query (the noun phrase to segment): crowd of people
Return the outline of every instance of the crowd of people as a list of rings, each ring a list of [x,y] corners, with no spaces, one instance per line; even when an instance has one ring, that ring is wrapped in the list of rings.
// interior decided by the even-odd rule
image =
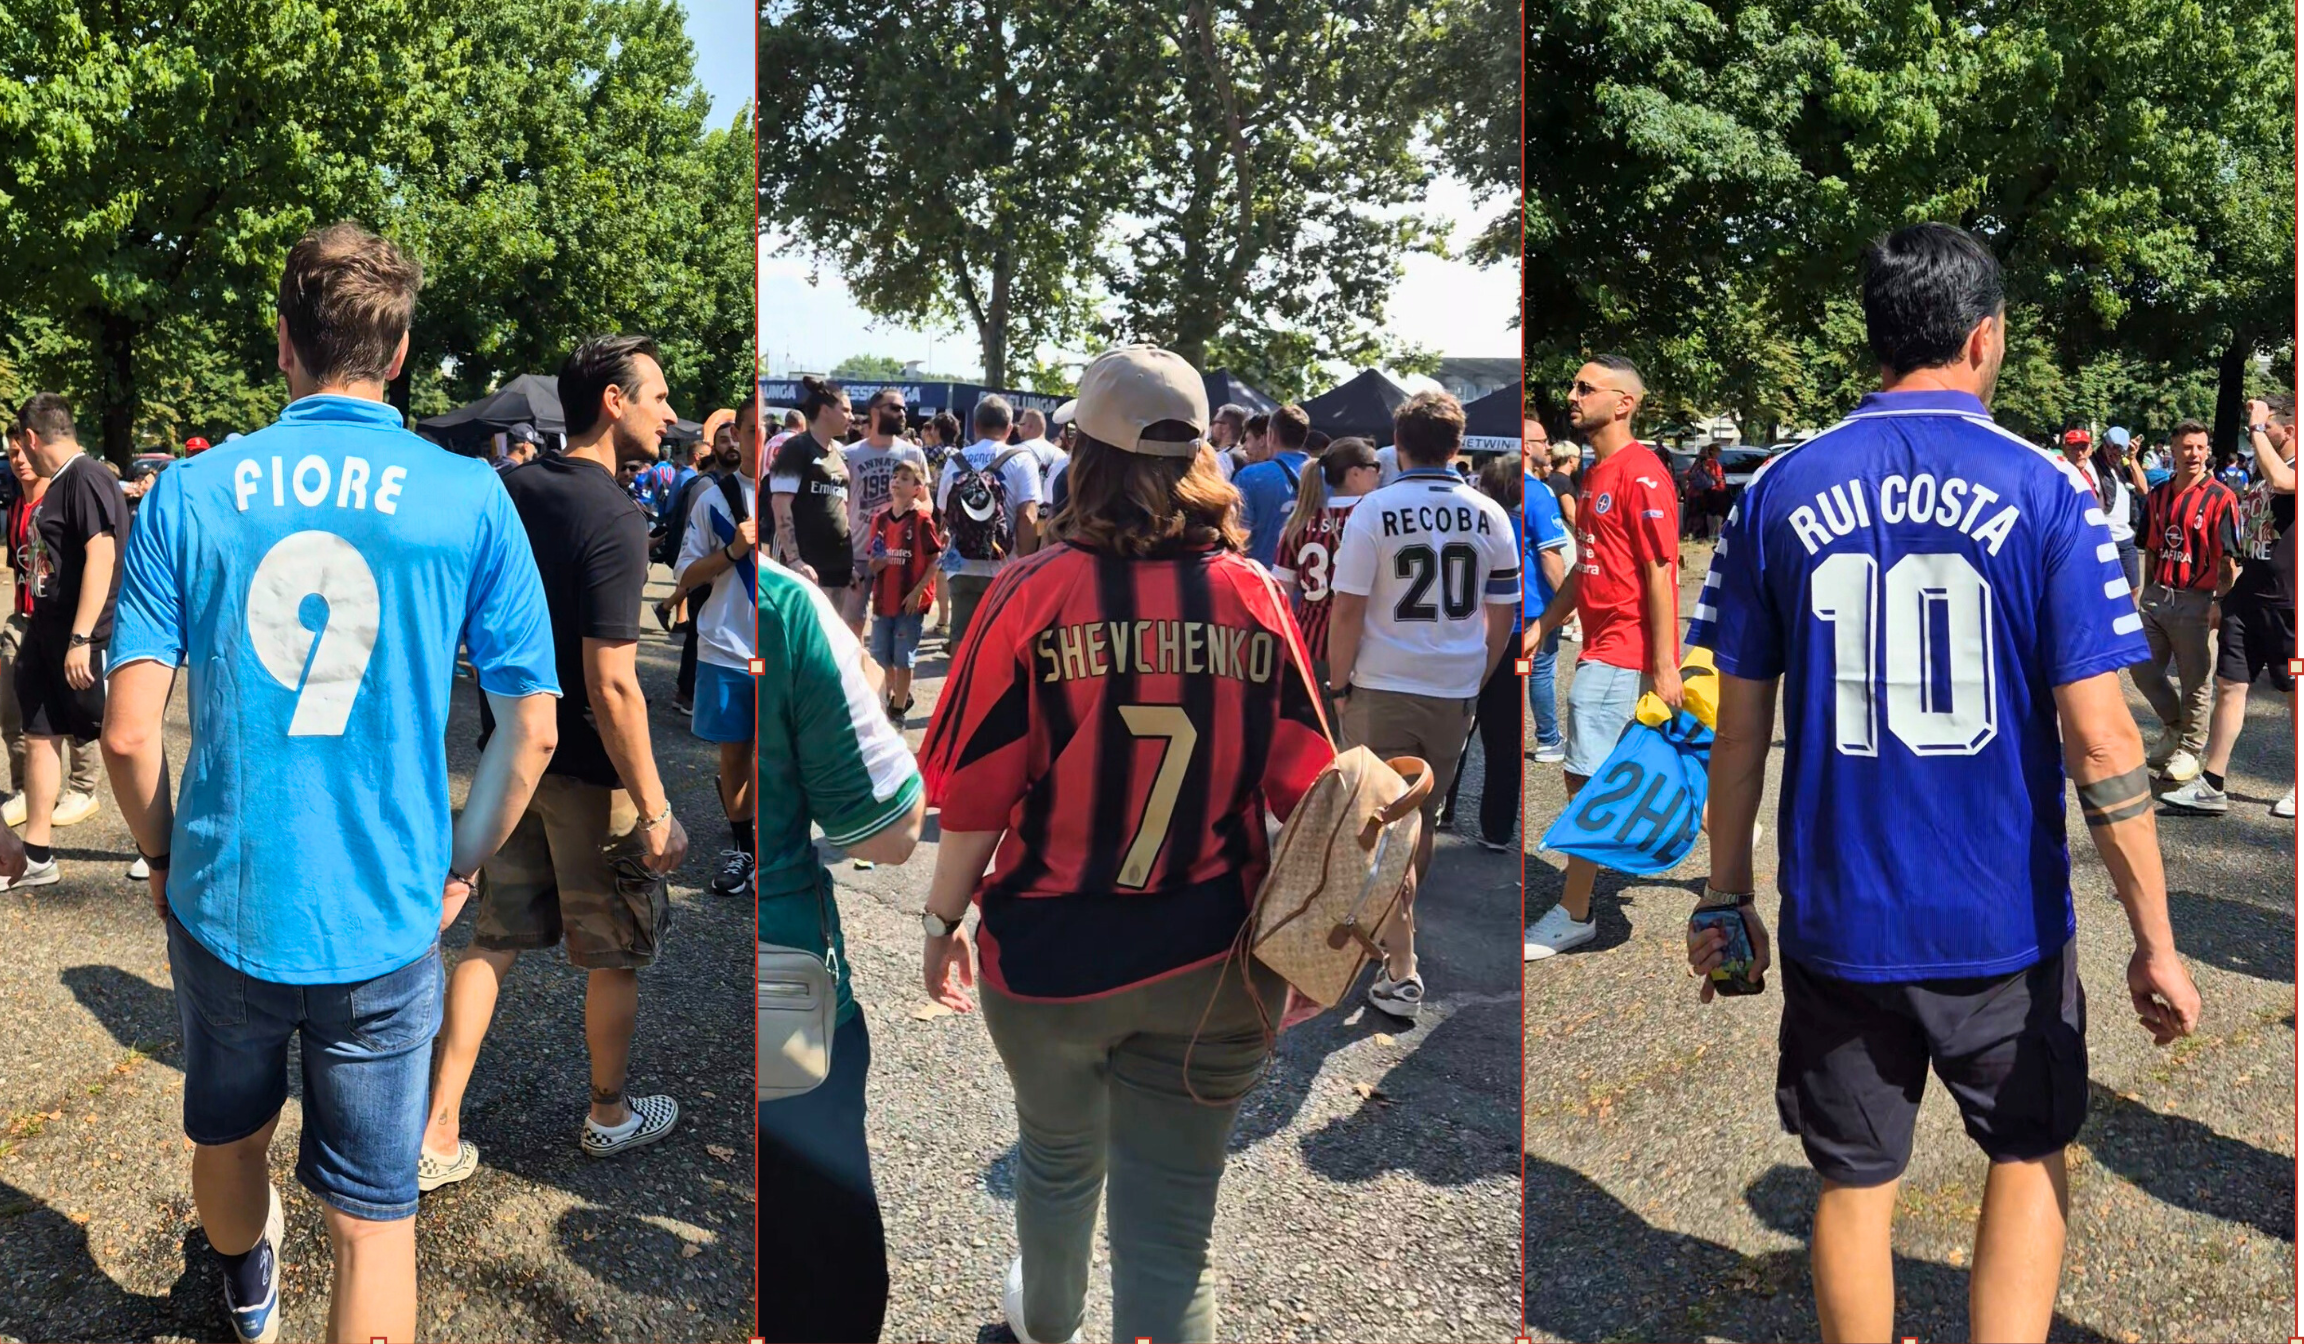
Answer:
[[[1098,1204],[1106,1209],[1118,1338],[1216,1338],[1211,1232],[1233,1121],[1272,1048],[1287,986],[1232,952],[1269,861],[1268,836],[1344,743],[1428,760],[1435,776],[1414,871],[1427,870],[1440,809],[1481,714],[1516,729],[1519,692],[1508,680],[1521,595],[1516,479],[1507,470],[1475,487],[1459,475],[1464,413],[1452,396],[1420,393],[1395,414],[1390,480],[1370,441],[1319,436],[1300,407],[1209,409],[1201,376],[1173,352],[1130,345],[1091,361],[1051,440],[1045,415],[991,396],[913,428],[893,391],[869,399],[861,436],[846,392],[816,379],[767,451],[774,556],[760,576],[760,939],[837,965],[838,1019],[821,1083],[759,1105],[761,1206],[812,1209],[814,1215],[761,1220],[761,1336],[769,1340],[877,1340],[888,1300],[887,1258],[864,1111],[871,1042],[854,1000],[832,878],[810,842],[814,826],[858,863],[904,863],[935,808],[938,852],[925,892],[921,988],[935,1004],[982,1018],[1012,1083],[1020,1132],[1015,1257],[1004,1281],[1005,1339],[1075,1339],[1084,1319]],[[1425,989],[1406,910],[1383,930],[1366,1002],[1406,1023],[1421,1013]],[[933,611],[946,622],[950,670],[917,753],[904,736],[920,627]],[[1483,836],[1503,846],[1517,817],[1519,779],[1506,736],[1489,748]]]
[[[2191,1033],[2201,1005],[2171,932],[2154,808],[2225,811],[2224,773],[2256,681],[2286,695],[2294,722],[2294,397],[2248,404],[2246,481],[2237,491],[2212,472],[2208,427],[2187,419],[2171,429],[2165,470],[2124,429],[2063,431],[2051,451],[1994,424],[1989,408],[2006,342],[2000,266],[1967,232],[1919,224],[1883,236],[1866,254],[1859,288],[1883,384],[1831,429],[1768,459],[1724,514],[1704,586],[1682,631],[1680,499],[1667,466],[1632,433],[1647,390],[1631,360],[1594,356],[1566,393],[1567,422],[1595,459],[1553,505],[1535,485],[1568,474],[1546,466],[1543,425],[1528,424],[1530,570],[1540,590],[1526,634],[1535,761],[1560,764],[1570,800],[1603,770],[1643,694],[1681,710],[1685,653],[1707,652],[1720,674],[1704,816],[1712,864],[1686,953],[1703,998],[1761,991],[1772,969],[1784,995],[1776,1106],[1823,1180],[1811,1246],[1823,1338],[1890,1338],[1894,1301],[1888,1231],[1926,1073],[1934,1069],[1990,1162],[1969,1299],[1976,1339],[2043,1339],[2051,1321],[2067,1213],[2064,1153],[2088,1111],[2087,1055],[2066,838],[2067,778],[2130,926],[2127,1002],[2157,1045]],[[1544,963],[1594,940],[1594,863],[1570,856],[1559,901],[1526,925],[1523,958]],[[1782,734],[1774,941],[1754,897],[1762,790],[1776,735]],[[2120,686],[2124,674],[2142,691],[2160,731],[2150,750]],[[1575,667],[1556,669],[1557,639],[1573,616],[1582,623]],[[1554,712],[1556,676],[1570,676],[1564,716]],[[2293,817],[2293,788],[2270,811]]]
[[[81,448],[66,398],[41,392],[16,407],[7,437],[19,497],[9,510],[16,605],[0,647],[21,838],[0,829],[0,872],[9,891],[58,881],[51,830],[94,811],[96,743],[166,936],[184,1054],[183,1115],[198,1219],[221,1264],[228,1319],[241,1340],[272,1340],[280,1330],[282,1203],[268,1171],[293,1041],[302,1042],[302,1135],[294,1170],[322,1206],[335,1264],[328,1337],[409,1339],[417,1326],[415,1214],[420,1194],[469,1178],[481,1157],[459,1114],[504,974],[521,951],[561,946],[586,971],[590,1097],[575,1136],[586,1155],[609,1159],[664,1138],[678,1122],[674,1097],[630,1088],[640,971],[657,959],[670,926],[667,880],[689,847],[660,771],[635,656],[650,559],[649,519],[620,482],[658,457],[674,415],[654,342],[631,334],[585,340],[559,369],[566,442],[550,453],[523,427],[499,469],[418,438],[384,396],[405,359],[422,268],[396,245],[348,222],[309,232],[288,251],[278,295],[278,347],[290,399],[275,424],[171,462],[132,491]],[[748,443],[757,441],[756,403],[720,413],[723,487],[698,494],[674,559],[678,600],[694,608],[705,670],[692,731],[718,744],[731,850],[714,890],[749,891],[752,556]],[[462,675],[480,691],[480,750],[463,808],[451,815],[447,745],[451,693]],[[191,743],[172,779],[163,719],[180,682]],[[449,974],[440,939],[468,903],[476,910],[472,944]]]

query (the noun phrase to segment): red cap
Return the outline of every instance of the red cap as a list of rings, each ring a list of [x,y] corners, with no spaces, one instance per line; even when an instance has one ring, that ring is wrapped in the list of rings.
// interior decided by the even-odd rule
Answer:
[[[2076,428],[2065,431],[2062,437],[2062,443],[2067,446],[2088,446],[2091,442],[2091,437],[2088,430]]]
[[[203,437],[195,436],[187,439],[184,446],[188,456],[197,454],[210,448],[210,443]]]

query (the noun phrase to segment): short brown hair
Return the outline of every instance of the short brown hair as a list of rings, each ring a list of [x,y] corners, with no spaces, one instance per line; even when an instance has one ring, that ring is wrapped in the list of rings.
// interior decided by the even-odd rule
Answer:
[[[1465,426],[1464,412],[1457,398],[1445,392],[1421,392],[1412,396],[1394,411],[1395,446],[1401,459],[1421,465],[1442,465],[1451,460],[1461,448]]]
[[[2293,394],[2280,393],[2263,399],[2266,403],[2271,421],[2292,426],[2295,422],[2297,399]]]
[[[1268,429],[1282,450],[1301,450],[1307,443],[1311,430],[1308,414],[1298,405],[1288,404],[1271,413]]]
[[[1189,549],[1244,550],[1245,534],[1236,522],[1240,495],[1222,476],[1213,451],[1205,446],[1190,458],[1138,454],[1102,442],[1082,431],[1065,471],[1069,499],[1054,521],[1057,535],[1098,553],[1129,557],[1142,557]]]
[[[916,482],[925,483],[925,473],[920,465],[907,458],[899,458],[891,464],[891,478],[898,476],[909,476]]]
[[[67,402],[61,394],[42,391],[27,399],[18,410],[9,431],[11,437],[19,436],[29,429],[45,441],[72,441],[76,439],[75,423]]]
[[[278,311],[305,375],[325,384],[386,379],[391,372],[394,355],[410,328],[416,296],[422,284],[422,267],[391,242],[352,222],[339,222],[305,234],[289,251],[278,291]]]
[[[2188,418],[2177,423],[2170,433],[2170,444],[2190,434],[2198,434],[2204,437],[2212,437],[2210,427],[2195,419]]]

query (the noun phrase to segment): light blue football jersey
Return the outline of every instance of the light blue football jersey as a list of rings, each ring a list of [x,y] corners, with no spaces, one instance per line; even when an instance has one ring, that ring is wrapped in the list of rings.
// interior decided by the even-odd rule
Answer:
[[[452,849],[445,739],[458,644],[466,644],[484,690],[512,696],[558,692],[548,609],[526,534],[498,477],[484,461],[459,457],[405,430],[391,406],[332,394],[294,401],[275,425],[167,468],[140,504],[131,530],[109,662],[113,670],[144,659],[187,668],[192,749],[181,769],[167,890],[175,915],[206,948],[244,973],[274,984],[359,982],[412,963],[434,942]]]
[[[2072,934],[2064,774],[2053,689],[2144,660],[2147,645],[2105,518],[2085,481],[2066,462],[1997,427],[1976,397],[1950,392],[1874,393],[1838,426],[1768,462],[1742,496],[1723,533],[1688,638],[1712,650],[1722,673],[1756,680],[1782,676],[1785,758],[1779,817],[1782,953],[1823,974],[1870,983],[1994,975],[2022,969],[2059,950]]]

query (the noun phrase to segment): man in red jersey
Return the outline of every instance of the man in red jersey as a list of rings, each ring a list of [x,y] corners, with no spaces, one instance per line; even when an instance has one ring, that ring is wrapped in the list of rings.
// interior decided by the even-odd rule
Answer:
[[[2207,744],[2212,692],[2211,636],[2219,622],[2219,598],[2239,575],[2239,561],[2222,544],[2238,502],[2232,491],[2209,474],[2209,429],[2196,420],[2185,420],[2171,432],[2175,473],[2148,495],[2143,537],[2145,580],[2137,603],[2151,657],[2129,671],[2162,724],[2162,733],[2146,762],[2172,783],[2186,783],[2198,776]],[[2173,659],[2181,689],[2171,689],[2165,670]]]
[[[1631,425],[1646,392],[1637,367],[1621,356],[1599,355],[1579,369],[1566,401],[1573,429],[1588,440],[1597,458],[1580,485],[1576,562],[1539,619],[1537,643],[1574,615],[1580,617],[1585,640],[1568,696],[1565,786],[1570,800],[1604,762],[1631,718],[1640,693],[1651,689],[1676,710],[1682,702],[1677,601],[1679,517],[1673,477],[1654,452],[1633,437]],[[1524,932],[1524,961],[1543,959],[1593,940],[1597,929],[1589,906],[1598,866],[1585,859],[1570,858],[1561,902]]]

